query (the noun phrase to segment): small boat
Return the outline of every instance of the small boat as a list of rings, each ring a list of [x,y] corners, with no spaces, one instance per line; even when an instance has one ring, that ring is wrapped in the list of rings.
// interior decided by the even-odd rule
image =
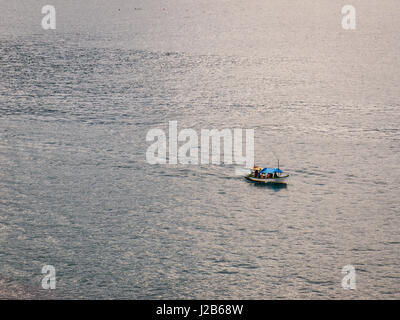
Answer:
[[[282,170],[278,168],[267,168],[256,167],[252,168],[251,173],[245,176],[246,179],[254,182],[263,183],[273,183],[286,184],[289,176],[288,174],[284,174]]]

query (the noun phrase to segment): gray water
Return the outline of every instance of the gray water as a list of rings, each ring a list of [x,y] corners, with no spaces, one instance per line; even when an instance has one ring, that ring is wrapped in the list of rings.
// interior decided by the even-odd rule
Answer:
[[[399,235],[400,155],[400,72],[399,0],[351,1],[357,11],[357,30],[347,31],[341,28],[341,1],[213,1],[209,0],[129,1],[52,1],[57,13],[57,30],[41,29],[41,1],[2,1],[0,8],[0,292],[19,287],[23,297],[41,296],[41,267],[48,264],[56,267],[57,289],[52,292],[57,298],[188,299],[322,299],[400,299],[400,239]],[[261,187],[234,175],[235,165],[149,165],[146,160],[146,133],[153,128],[168,129],[168,121],[178,121],[178,129],[242,128],[255,130],[255,161],[260,166],[275,166],[278,155],[281,167],[292,176],[287,188]],[[345,264],[356,267],[356,290],[344,290],[341,284]],[[5,290],[1,283],[11,283]]]

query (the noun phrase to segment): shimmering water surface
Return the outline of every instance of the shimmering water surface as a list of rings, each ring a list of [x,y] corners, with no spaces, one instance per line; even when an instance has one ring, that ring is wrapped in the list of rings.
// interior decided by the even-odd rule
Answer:
[[[40,295],[41,267],[49,263],[57,269],[57,288],[53,293],[57,298],[189,299],[362,298],[400,298],[400,239],[399,235],[400,155],[400,72],[399,1],[351,1],[357,10],[357,30],[348,32],[341,28],[341,1],[213,1],[209,0],[129,1],[51,1],[57,11],[57,29],[46,31],[41,28],[41,1],[1,1],[0,5],[0,287],[0,291],[27,291],[24,297]],[[255,129],[255,160],[258,165],[274,166],[278,155],[282,167],[292,175],[287,188],[260,187],[234,175],[234,165],[151,165],[146,162],[146,133],[153,128],[168,129],[168,121],[178,120],[178,129]],[[356,268],[356,290],[342,290],[342,267],[350,264]]]

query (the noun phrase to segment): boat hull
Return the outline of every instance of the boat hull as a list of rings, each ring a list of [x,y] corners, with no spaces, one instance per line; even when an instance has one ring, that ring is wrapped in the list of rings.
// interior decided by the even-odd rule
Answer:
[[[245,176],[245,177],[247,180],[259,183],[265,183],[282,184],[287,184],[288,175],[283,177],[266,179],[262,178],[257,178],[247,175],[249,176]]]

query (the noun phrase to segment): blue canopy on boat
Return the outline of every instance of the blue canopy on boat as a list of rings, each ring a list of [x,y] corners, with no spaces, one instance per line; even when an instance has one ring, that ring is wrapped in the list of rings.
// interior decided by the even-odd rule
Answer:
[[[278,168],[265,168],[260,171],[261,174],[268,173],[283,173],[283,171]]]

